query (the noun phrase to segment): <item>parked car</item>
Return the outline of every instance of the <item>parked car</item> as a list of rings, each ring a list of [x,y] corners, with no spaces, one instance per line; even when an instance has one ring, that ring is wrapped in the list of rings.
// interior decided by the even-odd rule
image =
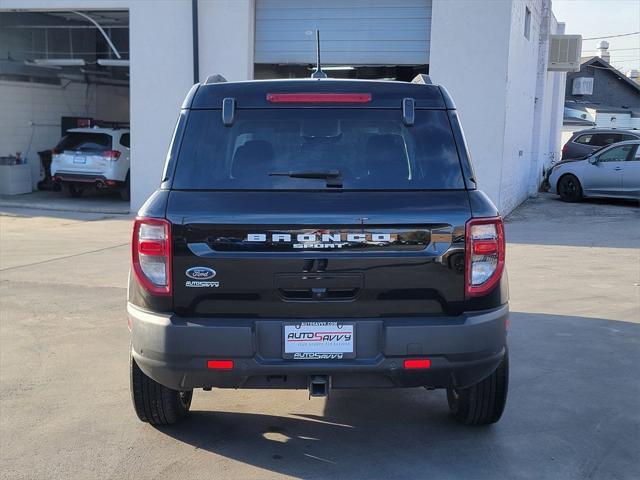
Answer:
[[[615,129],[597,129],[590,129],[574,132],[572,136],[563,147],[562,152],[562,160],[577,158],[582,158],[605,146],[619,142],[640,139],[640,132]]]
[[[448,92],[439,85],[382,81],[310,79],[197,84],[186,97],[170,147],[162,183],[140,210],[134,224],[128,296],[128,318],[131,334],[131,390],[135,410],[140,420],[158,425],[176,422],[188,413],[194,388],[269,388],[308,389],[311,396],[327,396],[331,389],[379,387],[422,387],[447,389],[448,404],[454,417],[465,424],[487,424],[499,421],[505,405],[508,385],[508,295],[503,222],[495,206],[477,186],[456,110]]]
[[[605,147],[581,159],[576,159],[559,162],[550,169],[549,176],[549,185],[551,193],[557,193],[563,201],[574,202],[578,201],[585,197],[607,197],[640,199],[640,140],[622,142]]]
[[[51,171],[54,182],[60,183],[63,191],[71,197],[80,197],[87,188],[110,189],[115,189],[119,191],[122,198],[128,201],[130,196],[130,130],[105,128],[77,128],[69,130],[54,149]]]

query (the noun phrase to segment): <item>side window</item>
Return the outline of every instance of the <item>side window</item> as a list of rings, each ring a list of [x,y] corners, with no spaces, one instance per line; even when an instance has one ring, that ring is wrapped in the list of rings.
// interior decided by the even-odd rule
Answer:
[[[625,134],[621,134],[621,140],[619,141],[628,141],[637,140],[638,138],[638,137],[631,135]]]
[[[634,155],[629,158],[630,161],[640,161],[640,145],[635,145],[635,151]]]
[[[595,146],[606,146],[621,141],[620,139],[621,135],[614,133],[602,133],[598,134],[594,134],[590,142],[590,145]]]
[[[609,150],[601,154],[598,158],[598,162],[614,162],[625,161],[629,155],[631,151],[636,145],[623,145],[621,146],[612,148]]]
[[[130,148],[130,135],[129,133],[125,133],[121,135],[120,140],[120,144],[128,148]]]
[[[591,134],[587,134],[585,135],[581,135],[577,137],[574,141],[574,143],[585,144],[589,144],[591,140],[592,136]]]

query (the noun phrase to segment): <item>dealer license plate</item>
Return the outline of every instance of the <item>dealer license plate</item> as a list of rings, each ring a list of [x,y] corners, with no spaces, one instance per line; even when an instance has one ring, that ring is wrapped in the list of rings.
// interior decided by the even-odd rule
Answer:
[[[333,322],[300,322],[298,323],[284,324],[283,333],[283,357],[287,359],[314,360],[327,360],[355,358],[355,325],[351,323]]]

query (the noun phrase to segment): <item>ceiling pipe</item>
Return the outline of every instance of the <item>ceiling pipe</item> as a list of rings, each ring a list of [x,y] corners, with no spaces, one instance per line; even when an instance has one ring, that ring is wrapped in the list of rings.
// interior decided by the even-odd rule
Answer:
[[[75,11],[70,12],[80,16],[86,19],[95,25],[102,35],[118,59],[121,59],[121,56],[109,37],[103,29],[94,19],[87,15],[81,12]]]

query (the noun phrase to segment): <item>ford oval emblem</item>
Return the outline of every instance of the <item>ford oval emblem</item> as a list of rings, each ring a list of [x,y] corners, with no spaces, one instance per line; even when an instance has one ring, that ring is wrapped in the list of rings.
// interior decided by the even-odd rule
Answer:
[[[185,271],[186,276],[192,279],[197,280],[205,280],[213,278],[216,276],[216,271],[210,268],[206,267],[192,267]]]

